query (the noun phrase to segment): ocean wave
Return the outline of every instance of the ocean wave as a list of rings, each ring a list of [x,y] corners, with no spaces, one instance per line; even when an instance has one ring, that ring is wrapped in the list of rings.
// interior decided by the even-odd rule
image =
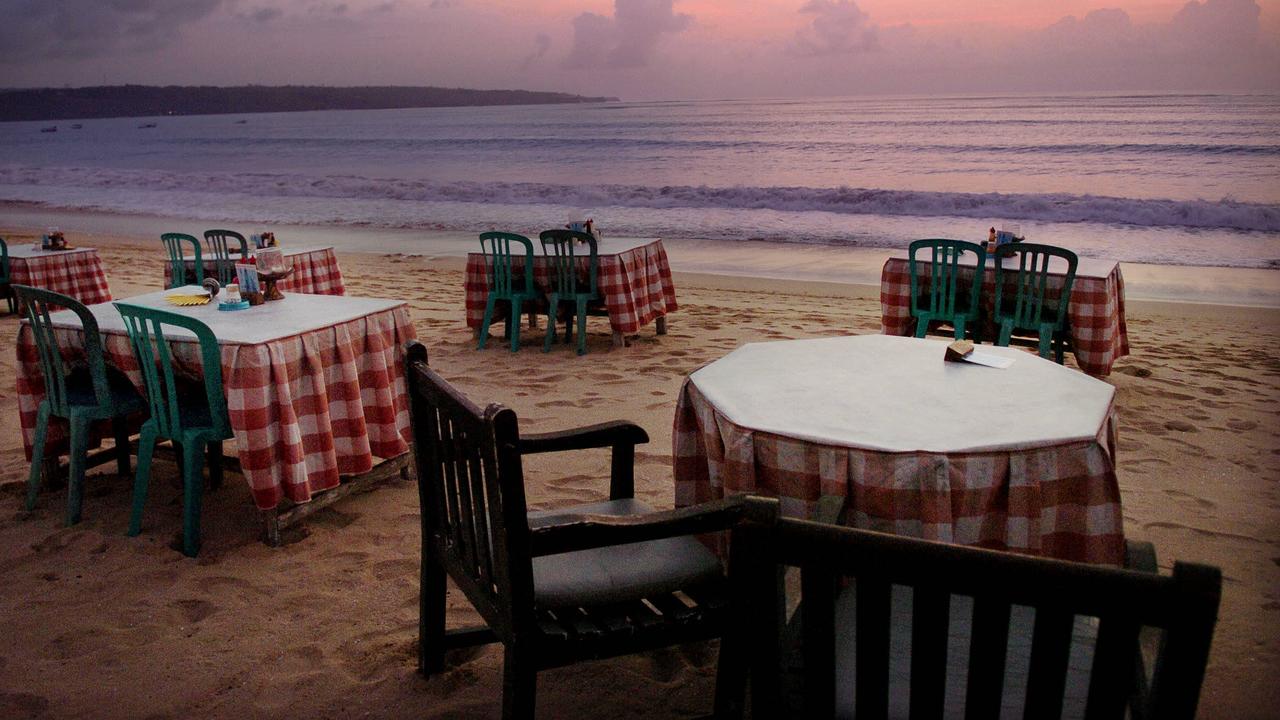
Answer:
[[[502,205],[565,205],[583,208],[698,209],[763,210],[885,216],[950,217],[1116,225],[1268,232],[1280,232],[1280,205],[1223,200],[1144,199],[1051,193],[1043,194],[963,193],[859,188],[667,186],[610,184],[590,185],[496,182],[447,182],[340,175],[319,176],[281,173],[188,173],[77,168],[39,168],[11,165],[0,167],[0,185],[68,187],[130,192],[179,191],[262,197],[374,200],[409,202],[453,202]]]

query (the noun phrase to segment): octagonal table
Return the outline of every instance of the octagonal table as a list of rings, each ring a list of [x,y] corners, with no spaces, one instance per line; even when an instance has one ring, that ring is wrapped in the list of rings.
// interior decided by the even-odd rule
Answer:
[[[1122,564],[1124,547],[1119,491],[1114,468],[1115,419],[1113,386],[1021,350],[981,346],[980,351],[1015,359],[1004,369],[943,361],[946,341],[876,335],[748,344],[689,375],[678,400],[673,439],[677,507],[744,492],[780,497],[787,514],[809,517],[820,495],[849,497],[848,522],[854,526],[931,539],[1095,563]]]

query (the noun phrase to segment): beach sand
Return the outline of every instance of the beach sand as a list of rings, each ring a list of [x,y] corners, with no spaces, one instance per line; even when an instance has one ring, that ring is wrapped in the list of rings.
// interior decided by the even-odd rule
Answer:
[[[0,711],[0,717],[489,717],[500,708],[502,654],[498,646],[456,655],[445,674],[427,682],[415,673],[419,539],[416,487],[399,480],[319,512],[280,549],[258,542],[258,515],[239,476],[205,497],[203,554],[192,561],[167,547],[181,527],[175,467],[160,460],[140,537],[124,537],[132,478],[119,478],[107,464],[90,475],[81,525],[62,526],[65,491],[45,493],[33,514],[22,513],[21,494],[28,467],[21,450],[14,390],[16,318],[0,316],[0,414],[7,418],[0,433]],[[1280,309],[1130,301],[1127,316],[1132,355],[1119,361],[1108,381],[1116,386],[1120,425],[1118,469],[1127,537],[1154,542],[1166,573],[1175,559],[1212,563],[1224,569],[1224,597],[1199,713],[1206,718],[1273,717],[1280,704],[1280,326]],[[540,333],[531,333],[518,355],[497,346],[477,353],[463,319],[461,259],[339,253],[349,294],[405,298],[434,367],[480,404],[499,401],[515,409],[525,430],[546,431],[617,418],[636,420],[652,438],[637,454],[637,495],[658,507],[672,507],[671,424],[677,393],[686,374],[745,342],[879,332],[878,287],[676,273],[680,310],[669,317],[669,334],[660,338],[647,326],[627,349],[612,349],[604,320],[589,322],[589,354],[579,358],[563,347],[542,355]],[[549,671],[538,676],[540,717],[689,718],[709,711],[714,687],[714,642]],[[608,468],[604,450],[525,459],[530,506],[546,508],[606,498]],[[98,237],[82,241],[100,248],[115,298],[158,289],[163,269],[157,245],[148,237]],[[476,613],[457,592],[449,594],[449,622],[454,626],[477,622]]]

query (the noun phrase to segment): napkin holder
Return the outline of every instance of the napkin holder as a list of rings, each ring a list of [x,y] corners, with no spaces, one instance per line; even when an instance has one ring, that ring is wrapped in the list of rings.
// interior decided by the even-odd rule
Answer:
[[[958,340],[949,344],[946,349],[944,357],[944,361],[957,362],[965,361],[963,360],[974,352],[975,346],[973,342],[969,340]]]

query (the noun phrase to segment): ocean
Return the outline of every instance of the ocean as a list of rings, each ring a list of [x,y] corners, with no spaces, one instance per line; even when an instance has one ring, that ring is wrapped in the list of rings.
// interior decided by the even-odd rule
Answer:
[[[0,124],[0,200],[52,208],[255,223],[470,232],[498,229],[529,233],[589,216],[606,235],[897,249],[920,236],[984,240],[990,227],[1016,227],[1028,240],[1070,247],[1084,256],[1163,265],[1280,268],[1280,95],[1135,95],[1101,94],[663,102],[289,113],[96,120]]]

